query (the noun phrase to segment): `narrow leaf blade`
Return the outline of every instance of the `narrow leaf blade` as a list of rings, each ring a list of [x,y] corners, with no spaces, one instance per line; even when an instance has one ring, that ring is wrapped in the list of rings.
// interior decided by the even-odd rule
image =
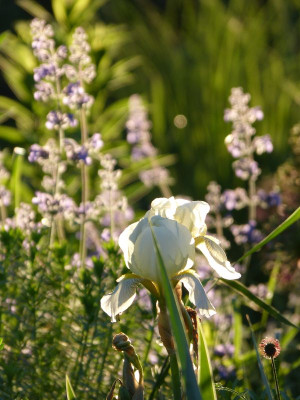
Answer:
[[[265,374],[263,366],[261,360],[258,350],[258,348],[254,334],[250,320],[247,314],[247,319],[250,327],[252,339],[254,345],[258,363],[260,372],[263,382],[264,385],[266,389],[266,393],[268,398],[268,400],[273,400],[273,396],[272,395],[270,386],[267,378]]]
[[[177,355],[181,366],[187,400],[202,400],[202,398],[197,383],[192,362],[189,351],[189,348],[185,332],[174,294],[170,283],[157,240],[150,221],[150,225],[155,248],[156,250],[163,289],[170,317],[170,321],[172,330],[176,344]]]
[[[297,208],[287,219],[274,230],[264,239],[247,252],[235,262],[240,262],[255,252],[259,251],[265,245],[276,237],[294,223],[300,218],[300,207]]]
[[[200,389],[204,399],[208,399],[215,400],[217,399],[214,381],[213,378],[211,362],[203,330],[200,322],[197,320],[198,345],[198,381]]]
[[[66,388],[67,398],[68,400],[72,400],[76,398],[75,393],[70,382],[68,375],[66,375]]]
[[[223,278],[218,279],[227,285],[243,296],[249,299],[259,306],[261,308],[266,311],[272,316],[279,321],[285,324],[296,328],[299,329],[299,328],[287,319],[284,317],[282,315],[277,309],[270,305],[265,302],[256,296],[251,292],[240,282],[231,280],[227,280]]]

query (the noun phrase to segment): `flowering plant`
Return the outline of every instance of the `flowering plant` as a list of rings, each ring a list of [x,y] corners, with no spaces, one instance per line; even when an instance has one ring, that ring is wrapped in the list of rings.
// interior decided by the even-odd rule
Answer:
[[[119,244],[123,252],[126,265],[132,272],[121,277],[115,290],[101,299],[101,307],[111,317],[113,322],[116,321],[116,316],[126,310],[134,301],[137,286],[141,283],[159,300],[163,295],[161,288],[157,257],[152,236],[152,230],[157,240],[168,275],[174,287],[180,281],[188,291],[191,302],[196,306],[196,310],[202,315],[209,317],[215,314],[215,309],[208,299],[200,280],[196,273],[192,268],[195,257],[195,250],[199,249],[203,254],[212,268],[216,271],[218,275],[226,279],[236,279],[240,277],[239,273],[232,267],[218,241],[211,236],[206,235],[207,229],[205,222],[206,215],[209,211],[209,205],[202,201],[191,201],[173,198],[158,198],[153,201],[150,209],[141,220],[127,227],[120,236]]]

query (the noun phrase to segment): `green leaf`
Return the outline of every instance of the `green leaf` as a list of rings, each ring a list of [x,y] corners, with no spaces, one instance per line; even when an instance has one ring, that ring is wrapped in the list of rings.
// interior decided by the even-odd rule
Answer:
[[[273,396],[272,395],[270,386],[267,378],[265,374],[263,366],[261,360],[258,350],[257,344],[255,338],[251,323],[249,318],[248,315],[246,316],[250,327],[252,339],[254,345],[258,363],[260,372],[263,382],[264,385],[266,389],[266,393],[269,400],[273,400]]]
[[[265,245],[285,230],[291,225],[297,221],[300,217],[300,207],[297,208],[287,219],[274,230],[264,239],[247,252],[240,258],[236,261],[237,263],[245,259],[245,258],[258,251]]]
[[[7,32],[2,32],[0,35],[0,45],[5,38],[6,38]]]
[[[227,280],[223,278],[219,278],[219,280],[226,284],[226,285],[230,287],[240,294],[251,300],[261,308],[266,311],[272,316],[279,321],[287,325],[289,325],[299,329],[298,327],[284,317],[277,309],[270,305],[265,302],[256,296],[251,292],[241,283],[237,281],[231,280]]]
[[[69,379],[68,375],[66,375],[66,388],[67,398],[68,400],[72,400],[76,398],[76,396],[73,389]]]
[[[3,126],[0,126],[0,139],[4,140],[10,143],[17,143],[24,142],[24,138],[21,132],[17,129],[9,126]]]
[[[0,349],[1,351],[4,347],[3,338],[0,338]]]
[[[10,189],[12,192],[14,196],[14,205],[15,209],[19,206],[20,202],[21,188],[21,180],[22,170],[23,160],[25,153],[25,149],[18,147],[17,146],[14,150],[14,159],[11,178],[10,181]]]
[[[17,4],[26,11],[33,16],[39,18],[47,20],[51,20],[51,14],[43,7],[39,4],[32,0],[17,0]]]
[[[197,383],[192,361],[190,356],[188,344],[185,331],[179,309],[170,283],[157,240],[150,221],[150,225],[155,248],[157,255],[162,287],[169,313],[171,326],[172,331],[176,345],[176,351],[181,367],[183,380],[185,385],[185,392],[188,400],[197,400],[202,399]]]
[[[64,0],[52,0],[52,7],[54,15],[56,19],[59,23],[63,24],[66,22],[67,18],[66,5],[66,1]]]
[[[204,399],[208,399],[215,400],[217,399],[214,381],[213,379],[212,368],[209,354],[204,334],[201,323],[197,320],[198,345],[198,384]]]

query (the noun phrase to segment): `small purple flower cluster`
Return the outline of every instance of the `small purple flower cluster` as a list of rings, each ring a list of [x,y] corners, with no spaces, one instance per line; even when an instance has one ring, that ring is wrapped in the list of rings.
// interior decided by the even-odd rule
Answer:
[[[39,212],[44,216],[42,221],[44,225],[49,226],[51,225],[52,216],[61,215],[67,220],[72,220],[74,217],[74,211],[76,208],[76,206],[72,198],[71,198],[65,194],[61,194],[57,193],[53,195],[46,193],[37,191],[34,196],[32,200],[33,204],[38,206]]]
[[[239,159],[233,163],[236,176],[244,180],[252,179],[256,180],[261,171],[253,157],[254,153],[261,155],[266,152],[273,152],[273,147],[270,136],[268,135],[253,138],[256,132],[255,128],[252,125],[255,121],[263,119],[263,113],[259,106],[250,108],[248,104],[251,98],[250,94],[245,94],[241,88],[233,88],[230,95],[229,100],[231,107],[230,109],[226,109],[224,115],[224,121],[233,123],[233,131],[224,139],[228,150],[234,158]]]
[[[232,225],[231,227],[231,231],[234,237],[237,244],[256,243],[257,243],[263,239],[263,236],[261,232],[257,229],[256,228],[257,224],[256,221],[251,220],[247,223],[242,225]]]
[[[121,170],[115,169],[116,161],[110,154],[105,154],[99,159],[102,167],[98,172],[101,179],[101,193],[95,198],[95,208],[99,210],[100,221],[102,226],[110,226],[111,230],[111,235],[115,234],[115,232],[120,233],[122,228],[124,228],[134,216],[132,208],[128,206],[127,199],[118,188],[118,181],[121,176]]]
[[[87,143],[84,145],[79,145],[75,140],[70,138],[64,139],[64,148],[66,155],[67,159],[74,162],[78,165],[82,162],[87,165],[92,165],[92,156],[96,155],[103,146],[103,142],[100,133],[95,133],[92,137],[88,139]]]
[[[167,169],[159,165],[155,161],[155,157],[157,154],[157,150],[151,142],[151,136],[150,132],[151,124],[148,119],[146,110],[139,95],[134,94],[129,98],[129,118],[126,123],[127,131],[127,140],[129,144],[133,146],[132,149],[131,156],[133,160],[138,161],[148,158],[151,163],[151,168],[147,170],[140,172],[139,177],[146,187],[158,186],[164,184],[168,184],[170,180],[169,174]]]
[[[210,212],[206,220],[207,226],[211,229],[216,229],[216,237],[220,242],[222,247],[226,249],[230,247],[230,243],[225,237],[223,233],[223,229],[229,227],[233,223],[233,219],[231,215],[227,213],[223,217],[222,212],[224,208],[224,199],[221,193],[221,186],[212,180],[207,187],[207,193],[205,199],[210,206]]]

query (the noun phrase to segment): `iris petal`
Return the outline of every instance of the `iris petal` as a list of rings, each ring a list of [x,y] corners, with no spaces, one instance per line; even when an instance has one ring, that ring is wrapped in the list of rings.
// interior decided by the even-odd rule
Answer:
[[[141,279],[133,278],[126,278],[119,282],[119,283],[116,287],[113,292],[109,294],[102,297],[100,304],[102,309],[111,317],[112,322],[116,322],[116,316],[121,313],[125,311],[133,302],[135,298],[136,294],[136,289],[138,285],[141,281]]]
[[[234,268],[227,259],[226,255],[223,249],[222,249],[214,238],[205,236],[196,246],[203,254],[207,260],[209,264],[217,273],[221,277],[228,280],[237,279],[241,277],[240,273],[236,272]]]
[[[214,306],[210,302],[202,285],[199,279],[196,274],[192,271],[187,271],[177,276],[178,280],[183,283],[183,284],[189,293],[189,298],[192,303],[196,306],[196,310],[201,314],[209,318],[216,313]]]

